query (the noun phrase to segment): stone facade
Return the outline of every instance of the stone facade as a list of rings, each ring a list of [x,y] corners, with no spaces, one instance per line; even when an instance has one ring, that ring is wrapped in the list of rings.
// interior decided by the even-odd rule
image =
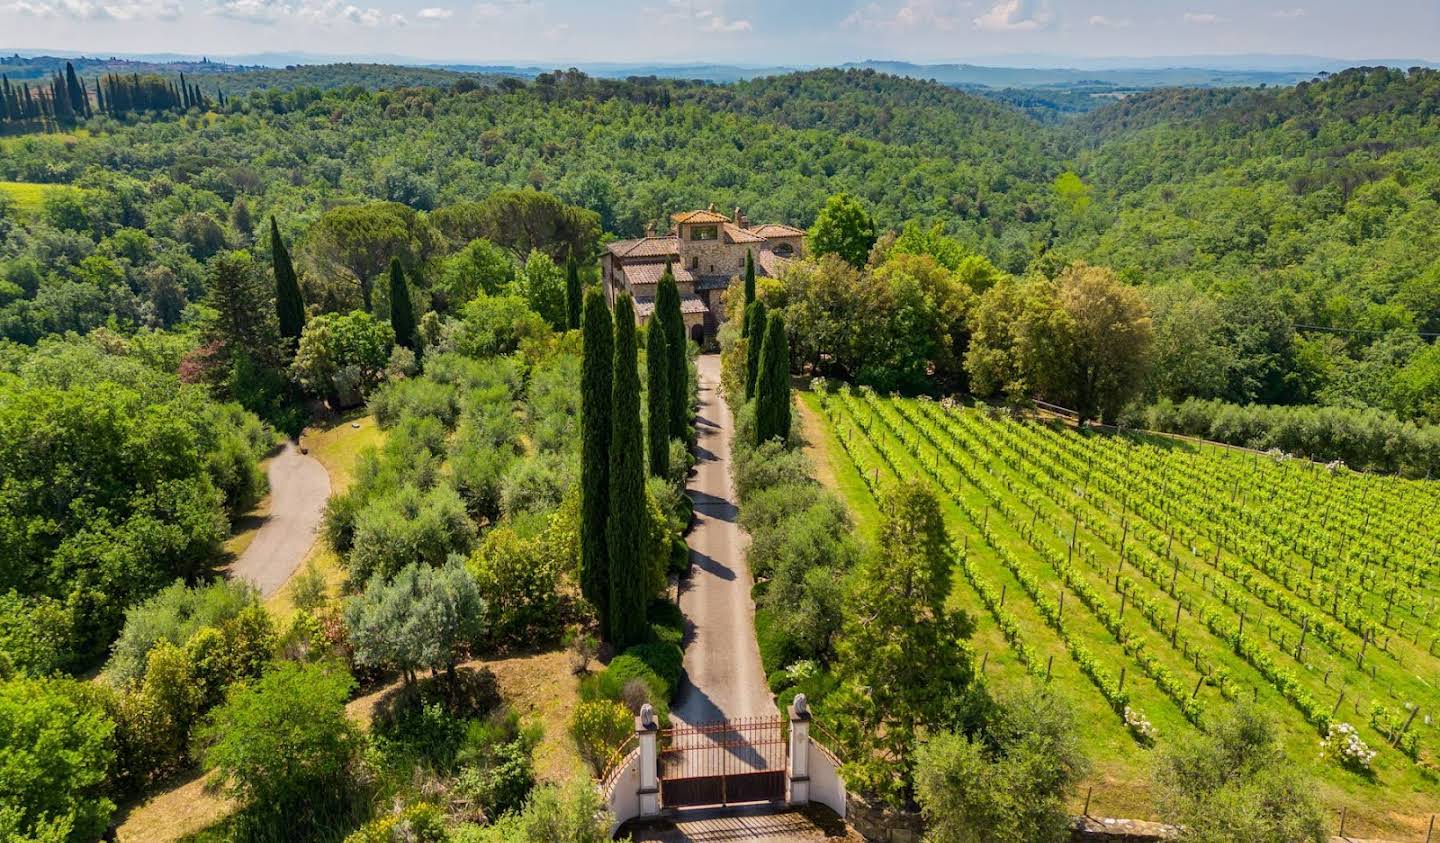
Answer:
[[[757,277],[774,276],[784,262],[802,255],[804,231],[782,224],[751,225],[738,207],[730,217],[710,209],[673,215],[669,234],[611,243],[601,259],[602,278],[611,303],[620,291],[629,291],[636,301],[637,318],[643,325],[653,310],[655,288],[667,262],[671,265],[682,300],[682,313],[689,338],[703,345],[712,341],[725,317],[720,297],[733,279],[743,276],[747,252],[754,255]]]

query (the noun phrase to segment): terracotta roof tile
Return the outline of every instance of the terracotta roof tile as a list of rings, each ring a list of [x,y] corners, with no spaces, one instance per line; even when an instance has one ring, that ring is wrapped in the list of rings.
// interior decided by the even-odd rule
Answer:
[[[678,224],[688,224],[693,223],[712,224],[730,223],[729,218],[712,210],[695,210],[672,215],[672,221]]]
[[[646,263],[642,264],[630,264],[622,267],[627,283],[632,286],[641,285],[653,285],[658,283],[664,271],[664,263]],[[678,284],[694,283],[695,277],[688,269],[678,265],[672,265],[672,272]]]
[[[781,257],[768,250],[763,250],[757,254],[756,261],[757,275],[763,275],[769,277],[778,277],[782,268],[792,259]]]
[[[681,314],[697,314],[702,315],[709,312],[707,307],[699,297],[692,294],[681,294]],[[635,297],[635,306],[637,314],[642,317],[648,317],[653,313],[655,305],[654,297]]]
[[[766,238],[806,236],[805,230],[782,224],[763,224],[756,226],[752,226],[748,230],[752,233],[762,238]]]
[[[634,240],[618,241],[611,243],[608,248],[611,254],[623,258],[664,257],[670,255],[678,255],[679,243],[678,238],[670,236],[664,237],[647,237]]]
[[[725,234],[731,243],[757,243],[764,242],[764,237],[730,223],[727,223],[724,227]]]

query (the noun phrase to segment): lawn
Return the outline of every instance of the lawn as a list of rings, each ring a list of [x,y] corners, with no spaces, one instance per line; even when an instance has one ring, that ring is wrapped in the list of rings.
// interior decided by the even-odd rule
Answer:
[[[957,572],[952,600],[977,620],[975,643],[991,685],[1001,690],[1030,681],[1048,681],[1075,706],[1093,761],[1091,814],[1145,818],[1153,813],[1147,786],[1156,751],[1194,734],[1198,723],[1238,699],[1252,700],[1272,713],[1290,757],[1305,768],[1327,808],[1348,810],[1347,833],[1419,839],[1440,798],[1440,735],[1430,716],[1440,702],[1432,677],[1440,675],[1434,607],[1440,576],[1430,552],[1436,542],[1440,486],[1322,469],[1300,461],[1277,461],[1209,447],[1096,435],[994,417],[985,411],[848,392],[841,395],[802,394],[802,422],[822,480],[841,494],[863,526],[874,518],[876,494],[898,477],[921,479],[936,490],[956,544]],[[1321,727],[1331,721],[1353,724],[1377,755],[1371,774],[1354,773],[1319,757]],[[1135,737],[1120,716],[1121,707],[1141,713],[1157,730],[1153,748]],[[1402,727],[1371,714],[1376,702],[1404,721],[1408,706],[1418,714]],[[1395,747],[1397,734],[1418,744],[1414,761]],[[1020,632],[1007,641],[1001,618]]]
[[[46,195],[52,192],[69,189],[67,185],[9,181],[0,181],[0,192],[9,197],[22,214],[31,214],[39,210]]]

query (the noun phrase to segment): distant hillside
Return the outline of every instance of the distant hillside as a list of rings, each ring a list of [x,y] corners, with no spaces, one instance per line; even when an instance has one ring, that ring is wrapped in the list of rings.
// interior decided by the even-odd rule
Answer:
[[[981,86],[995,88],[1031,88],[1081,86],[1106,86],[1119,89],[1135,89],[1177,86],[1206,87],[1229,86],[1288,85],[1313,78],[1318,71],[1229,70],[1194,67],[1082,69],[1052,68],[1003,67],[964,64],[918,64],[884,61],[867,61],[842,65],[846,69],[869,69],[884,73],[911,78],[931,79],[950,86]]]

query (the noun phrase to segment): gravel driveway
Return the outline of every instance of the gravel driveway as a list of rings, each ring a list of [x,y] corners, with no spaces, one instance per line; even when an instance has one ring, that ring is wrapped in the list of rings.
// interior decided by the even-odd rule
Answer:
[[[314,541],[331,489],[328,473],[316,459],[301,453],[294,442],[286,442],[281,451],[269,463],[270,506],[266,519],[249,545],[228,570],[232,578],[247,580],[259,588],[263,596],[269,597],[281,588],[306,557]]]
[[[685,724],[775,714],[773,700],[766,685],[754,631],[751,575],[743,555],[749,539],[736,523],[737,509],[730,474],[732,414],[719,393],[720,357],[712,354],[699,356],[699,406],[696,419],[699,461],[688,490],[695,505],[696,523],[688,538],[691,555],[691,574],[681,582],[679,604],[687,623],[687,644],[684,656],[685,673],[672,715]]]

